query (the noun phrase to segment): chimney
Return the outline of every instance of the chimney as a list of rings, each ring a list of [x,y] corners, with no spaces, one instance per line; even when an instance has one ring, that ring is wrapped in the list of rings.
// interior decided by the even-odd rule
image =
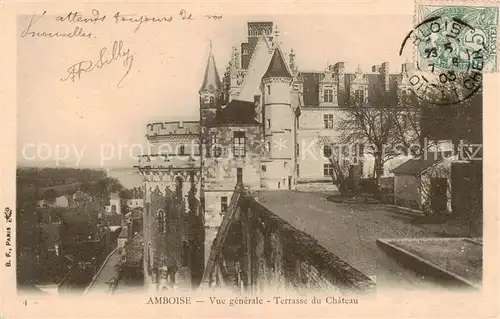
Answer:
[[[345,94],[346,89],[345,84],[345,76],[344,78],[345,70],[345,63],[343,62],[337,62],[333,67],[335,75],[338,80],[338,99],[339,105],[343,105],[346,101],[345,100],[346,92]]]
[[[381,66],[380,67],[380,74],[382,77],[384,85],[384,88],[387,92],[389,89],[390,82],[389,79],[389,62],[383,62]]]
[[[343,62],[339,62],[334,65],[334,71],[338,78],[339,82],[339,90],[345,90],[344,73],[345,75],[345,63]]]

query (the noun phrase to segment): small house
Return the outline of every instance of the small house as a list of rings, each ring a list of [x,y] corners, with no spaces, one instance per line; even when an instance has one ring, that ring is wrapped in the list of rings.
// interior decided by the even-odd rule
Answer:
[[[401,206],[419,210],[427,214],[440,213],[451,213],[451,164],[455,158],[451,156],[451,152],[429,152],[418,158],[413,158],[405,162],[392,170],[394,177],[394,200],[395,204]]]

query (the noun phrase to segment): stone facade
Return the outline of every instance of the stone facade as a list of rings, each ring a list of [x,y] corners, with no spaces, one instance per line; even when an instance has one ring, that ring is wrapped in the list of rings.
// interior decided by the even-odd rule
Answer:
[[[402,80],[402,74],[390,75],[388,63],[375,67],[372,73],[363,73],[359,68],[355,74],[345,73],[345,63],[340,62],[318,72],[299,72],[293,49],[286,59],[280,47],[279,33],[272,22],[249,22],[248,27],[248,41],[232,49],[231,60],[222,79],[219,76],[214,57],[210,50],[202,85],[199,91],[199,121],[157,122],[147,124],[146,133],[150,148],[149,154],[141,157],[138,166],[144,181],[145,205],[144,224],[144,272],[151,287],[191,286],[196,284],[207,260],[209,251],[234,192],[238,175],[242,177],[243,185],[246,190],[269,189],[295,189],[300,182],[330,182],[332,178],[327,159],[323,158],[324,150],[314,142],[319,134],[335,138],[334,122],[358,97],[369,103],[376,103],[382,91],[396,91]]]
[[[258,294],[273,291],[307,290],[342,293],[374,291],[375,285],[369,278],[318,244],[316,240],[309,235],[298,230],[257,202],[252,197],[244,195],[240,197],[234,217],[230,220],[226,220],[228,226],[226,233],[217,235],[225,239],[218,242],[222,255],[205,273],[207,279],[203,282],[210,287],[222,286],[238,290],[243,289],[249,292]]]

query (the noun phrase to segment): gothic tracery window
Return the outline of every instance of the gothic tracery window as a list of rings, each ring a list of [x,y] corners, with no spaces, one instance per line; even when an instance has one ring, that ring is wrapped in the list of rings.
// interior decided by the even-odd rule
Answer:
[[[163,210],[161,209],[159,209],[157,215],[157,220],[158,230],[160,234],[163,234],[165,231],[165,214]]]

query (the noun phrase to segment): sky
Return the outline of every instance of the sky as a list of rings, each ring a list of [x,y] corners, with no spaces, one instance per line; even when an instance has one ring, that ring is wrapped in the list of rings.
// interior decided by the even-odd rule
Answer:
[[[281,46],[286,53],[293,47],[296,54],[296,62],[300,70],[323,70],[328,63],[346,62],[347,70],[354,71],[359,64],[363,70],[370,71],[372,65],[388,61],[392,72],[398,72],[405,59],[397,55],[401,44],[412,25],[411,11],[406,15],[348,15],[330,14],[315,15],[303,14],[259,15],[223,14],[223,18],[217,21],[197,16],[193,21],[183,21],[174,16],[174,21],[167,23],[144,23],[135,32],[136,24],[114,24],[111,11],[106,22],[82,25],[84,30],[92,33],[91,38],[53,39],[26,36],[18,38],[17,57],[17,145],[18,164],[32,166],[42,165],[80,167],[129,167],[135,164],[135,156],[146,146],[145,129],[147,122],[198,118],[198,91],[201,85],[211,40],[219,73],[221,77],[230,59],[231,47],[247,40],[246,21],[272,21],[279,26]],[[131,49],[132,63],[124,65],[122,58],[87,73],[82,73],[80,79],[62,81],[71,65],[86,60],[97,61],[102,47],[111,50],[114,41],[123,42],[123,50]],[[73,31],[75,24],[56,22],[55,16],[48,13],[31,25],[31,30],[50,32]],[[18,30],[19,34],[29,26],[31,16],[18,18]],[[129,71],[121,83],[121,89],[117,85],[128,69]]]

